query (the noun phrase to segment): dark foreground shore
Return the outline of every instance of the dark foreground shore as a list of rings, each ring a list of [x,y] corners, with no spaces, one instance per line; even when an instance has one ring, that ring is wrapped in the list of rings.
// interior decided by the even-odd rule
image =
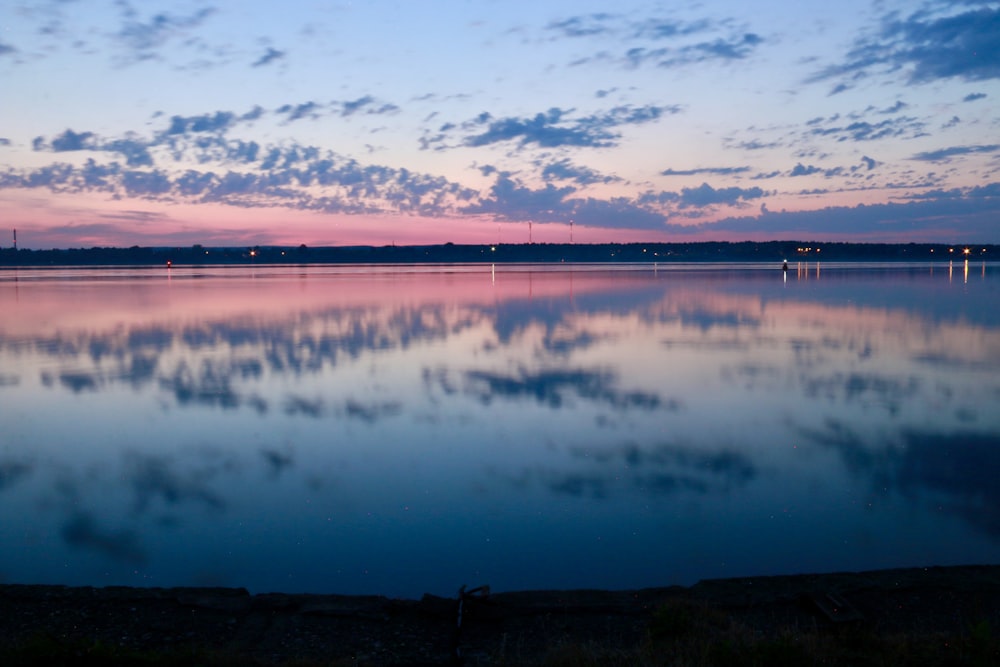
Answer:
[[[0,665],[70,664],[133,665],[192,664],[221,665],[639,665],[1000,665],[1000,566],[972,566],[702,581],[694,586],[621,591],[542,591],[495,593],[473,588],[450,599],[426,595],[422,600],[397,600],[374,596],[250,594],[241,589],[176,588],[172,589],[106,588],[0,585]]]

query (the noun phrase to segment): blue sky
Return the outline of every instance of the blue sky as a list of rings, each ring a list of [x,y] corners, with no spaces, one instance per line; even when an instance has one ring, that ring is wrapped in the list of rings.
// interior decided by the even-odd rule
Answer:
[[[781,239],[1000,243],[1000,3],[971,0],[908,2],[845,0],[839,3],[562,1],[316,2],[61,0],[5,0],[0,6],[0,215],[25,247],[87,247],[95,245],[189,245],[394,243]]]

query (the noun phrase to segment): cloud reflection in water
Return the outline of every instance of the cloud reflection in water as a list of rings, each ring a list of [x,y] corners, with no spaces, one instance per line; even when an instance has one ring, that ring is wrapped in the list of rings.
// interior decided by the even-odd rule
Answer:
[[[454,274],[275,269],[264,279],[223,272],[194,281],[119,278],[69,300],[49,282],[21,278],[18,311],[0,327],[0,418],[6,429],[0,456],[0,523],[18,546],[0,559],[0,577],[78,583],[134,583],[135,572],[156,585],[192,584],[212,570],[213,581],[254,588],[418,595],[426,590],[449,594],[455,579],[489,579],[493,587],[657,585],[720,575],[919,564],[1000,559],[1000,501],[991,482],[999,472],[1000,323],[980,309],[998,311],[996,279],[987,271],[979,283],[949,284],[940,273],[824,271],[822,279],[781,281],[773,272],[530,271]],[[47,570],[33,553],[46,531],[65,546],[64,567]],[[559,566],[583,554],[616,566],[587,571]],[[542,542],[548,551],[527,570],[502,554],[534,552]],[[74,553],[104,560],[99,572]],[[847,547],[862,532],[870,544]],[[779,537],[773,517],[786,517]]]

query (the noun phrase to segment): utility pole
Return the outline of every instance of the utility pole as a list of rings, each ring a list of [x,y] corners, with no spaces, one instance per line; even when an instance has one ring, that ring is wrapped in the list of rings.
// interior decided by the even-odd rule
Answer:
[[[13,250],[16,251],[17,249],[17,238],[16,229],[17,228],[13,229]]]

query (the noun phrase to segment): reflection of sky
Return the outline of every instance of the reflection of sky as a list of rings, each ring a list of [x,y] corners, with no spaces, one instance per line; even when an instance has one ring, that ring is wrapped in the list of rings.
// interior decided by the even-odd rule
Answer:
[[[496,588],[661,585],[712,576],[967,562],[995,562],[1000,556],[1000,502],[992,482],[1000,468],[1000,368],[999,283],[991,272],[956,282],[938,270],[826,271],[819,277],[763,271],[693,271],[476,269],[459,267],[449,272],[312,268],[159,272],[25,272],[0,279],[0,541],[0,579],[27,582],[244,585],[254,589],[450,594],[462,583],[489,583]]]

